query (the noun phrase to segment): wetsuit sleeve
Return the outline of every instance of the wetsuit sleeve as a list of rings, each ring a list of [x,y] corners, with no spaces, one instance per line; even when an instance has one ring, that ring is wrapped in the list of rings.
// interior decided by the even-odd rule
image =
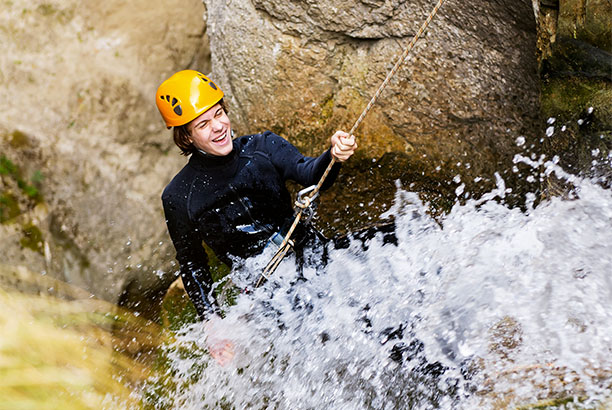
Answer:
[[[331,147],[318,157],[308,157],[301,154],[296,147],[283,138],[271,132],[265,132],[263,135],[265,147],[269,154],[272,162],[279,171],[285,180],[293,180],[304,186],[309,186],[317,184],[331,161]],[[341,164],[336,162],[328,175],[321,188],[323,190],[329,188],[335,180],[340,170]]]
[[[201,242],[201,238],[190,222],[187,210],[184,201],[179,201],[180,196],[163,193],[162,199],[168,230],[176,251],[176,257],[180,266],[180,274],[184,285],[190,299],[195,306],[202,321],[217,311],[217,305],[211,294],[213,282],[208,266],[208,258]]]

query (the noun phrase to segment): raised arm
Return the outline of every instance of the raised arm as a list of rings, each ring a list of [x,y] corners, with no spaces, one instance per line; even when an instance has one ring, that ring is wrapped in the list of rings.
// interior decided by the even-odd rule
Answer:
[[[333,154],[336,158],[337,162],[332,168],[321,189],[327,189],[332,185],[340,170],[340,162],[344,161],[350,157],[356,147],[354,138],[346,140],[344,138],[349,138],[348,134],[338,131],[332,136],[331,143],[332,147],[324,152],[318,157],[308,157],[301,154],[296,147],[283,138],[270,132],[263,133],[265,149],[270,153],[270,157],[275,166],[286,180],[293,180],[304,186],[308,186],[317,184],[332,159]],[[353,148],[348,144],[352,144]]]

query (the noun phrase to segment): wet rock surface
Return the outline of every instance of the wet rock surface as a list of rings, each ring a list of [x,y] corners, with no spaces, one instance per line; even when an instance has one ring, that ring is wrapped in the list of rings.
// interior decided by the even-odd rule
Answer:
[[[468,1],[458,6],[449,2],[442,7],[424,36],[417,43],[407,63],[396,75],[357,132],[361,149],[349,171],[365,175],[372,169],[372,160],[379,160],[386,154],[401,157],[401,163],[375,169],[384,176],[380,190],[394,191],[397,175],[405,175],[402,181],[427,180],[427,186],[445,186],[447,192],[440,193],[441,200],[454,201],[456,188],[465,182],[465,193],[476,194],[493,186],[495,172],[506,172],[517,149],[513,141],[521,135],[531,142],[536,134],[538,111],[538,83],[535,51],[536,29],[532,7],[529,2],[494,1],[485,3]],[[327,146],[329,137],[337,128],[349,130],[398,57],[431,11],[435,3],[422,1],[339,2],[335,1],[290,3],[270,0],[258,0],[251,2],[226,2],[206,1],[211,42],[213,74],[228,92],[237,128],[242,134],[270,129],[284,136],[310,154],[318,153]],[[352,184],[353,199],[348,201],[348,208],[336,209],[323,197],[322,202],[330,223],[348,213],[361,213],[359,203],[368,203],[380,197],[361,185]],[[348,229],[368,222],[362,219]]]
[[[127,4],[116,2],[3,1],[0,16],[0,39],[6,50],[0,57],[0,83],[7,98],[0,115],[0,242],[4,263],[46,273],[82,287],[100,297],[135,307],[154,306],[175,277],[174,252],[166,231],[158,194],[184,163],[152,104],[155,88],[172,72],[187,67],[210,73],[226,92],[232,120],[239,135],[271,129],[287,138],[309,155],[321,153],[335,129],[349,130],[392,65],[432,9],[433,3],[420,0],[287,2],[260,0],[234,2],[165,0],[154,5],[140,0]],[[330,236],[373,224],[392,203],[398,185],[420,193],[436,213],[446,211],[457,201],[491,190],[498,172],[509,189],[506,201],[519,204],[524,191],[538,191],[538,181],[531,185],[511,171],[513,155],[521,149],[540,154],[547,118],[556,117],[554,137],[543,141],[546,152],[570,163],[577,157],[584,161],[570,169],[582,169],[609,152],[610,108],[609,44],[595,41],[609,32],[609,2],[596,1],[570,7],[570,2],[491,1],[484,3],[470,0],[459,5],[447,1],[357,132],[360,150],[342,172],[334,188],[322,195],[316,223]],[[539,95],[540,80],[543,88],[541,112]]]
[[[539,38],[538,46],[540,74],[542,87],[541,100],[542,117],[547,120],[547,130],[543,146],[544,153],[550,158],[558,158],[558,163],[569,172],[584,176],[597,178],[601,185],[608,186],[612,184],[612,174],[610,166],[610,154],[612,147],[612,40],[612,5],[605,1],[583,1],[541,2],[537,13]],[[544,193],[548,195],[567,195],[571,188],[552,177],[547,179]]]
[[[167,0],[152,6],[147,2],[2,1],[0,8],[0,42],[4,45],[0,61],[0,83],[6,103],[0,110],[0,245],[2,263],[19,266],[60,278],[113,302],[133,300],[134,294],[149,303],[172,282],[174,266],[169,265],[174,253],[167,237],[159,196],[163,187],[184,161],[177,155],[168,131],[164,129],[153,102],[156,87],[169,72],[194,64],[205,68],[203,5],[198,1],[182,2]]]

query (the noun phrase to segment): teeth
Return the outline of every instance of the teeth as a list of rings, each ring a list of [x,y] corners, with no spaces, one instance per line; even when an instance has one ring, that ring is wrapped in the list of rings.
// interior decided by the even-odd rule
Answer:
[[[217,137],[219,138],[213,140],[213,142],[218,142],[222,140],[224,137],[225,139],[226,134],[224,134],[220,137]]]

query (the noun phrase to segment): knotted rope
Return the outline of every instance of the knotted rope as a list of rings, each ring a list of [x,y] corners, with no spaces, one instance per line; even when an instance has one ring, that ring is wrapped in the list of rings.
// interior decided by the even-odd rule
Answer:
[[[255,287],[261,286],[276,269],[282,260],[294,244],[290,238],[301,219],[304,211],[309,207],[316,196],[336,161],[332,155],[332,159],[326,169],[316,186],[310,187],[300,192],[309,191],[310,195],[299,195],[295,203],[297,212],[294,220],[277,251],[260,275],[256,283]],[[442,5],[445,0],[439,0],[427,18],[418,31],[413,37],[410,43],[397,60],[395,64],[377,90],[350,130],[348,134],[352,136],[365,117],[374,105],[385,88],[404,62],[408,59],[408,56],[414,46]]]

